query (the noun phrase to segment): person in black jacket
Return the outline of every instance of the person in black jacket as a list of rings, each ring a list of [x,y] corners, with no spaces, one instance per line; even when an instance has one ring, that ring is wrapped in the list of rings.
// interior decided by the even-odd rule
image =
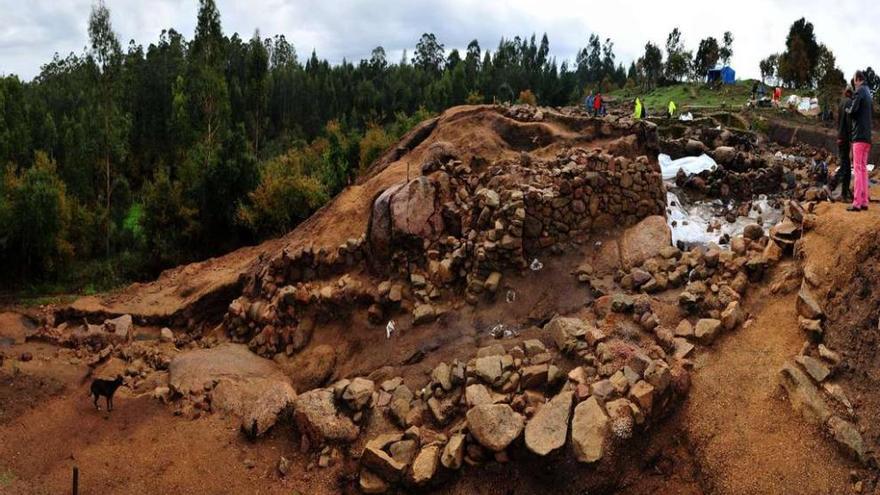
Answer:
[[[852,195],[850,190],[851,174],[851,120],[849,115],[846,110],[851,105],[853,92],[850,84],[845,89],[838,108],[838,128],[837,141],[838,147],[839,165],[834,178],[835,183],[841,184],[841,199],[844,201],[852,201]]]
[[[865,82],[865,77],[862,71],[856,71],[854,78],[855,88],[852,102],[847,111],[852,121],[852,147],[854,182],[853,204],[847,211],[863,211],[868,209],[869,199],[869,188],[867,162],[871,147],[872,117],[872,95]]]

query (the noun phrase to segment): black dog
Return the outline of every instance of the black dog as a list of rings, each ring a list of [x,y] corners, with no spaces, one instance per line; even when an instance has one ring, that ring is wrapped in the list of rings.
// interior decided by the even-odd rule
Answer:
[[[118,388],[123,383],[123,379],[121,375],[118,375],[114,380],[94,379],[91,385],[91,390],[90,395],[93,396],[93,400],[96,410],[100,410],[98,403],[99,398],[102,396],[106,398],[107,407],[108,411],[112,411],[113,407],[113,396]]]

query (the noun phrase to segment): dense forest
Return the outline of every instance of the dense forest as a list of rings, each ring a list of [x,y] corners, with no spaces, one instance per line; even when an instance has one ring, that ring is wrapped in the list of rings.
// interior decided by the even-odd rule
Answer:
[[[197,24],[192,40],[169,28],[147,47],[131,42],[124,48],[113,29],[109,9],[100,1],[93,6],[87,27],[90,43],[82,54],[56,55],[31,82],[12,75],[0,77],[0,279],[8,288],[47,281],[67,290],[100,289],[134,279],[150,277],[169,266],[214,255],[288,231],[350,183],[385,149],[422,119],[457,104],[519,101],[557,106],[578,102],[588,91],[607,91],[626,86],[644,89],[671,82],[701,79],[707,69],[731,60],[733,35],[701,40],[696,54],[686,50],[678,28],[670,32],[665,49],[647,42],[644,55],[626,67],[615,58],[613,41],[592,34],[572,64],[551,57],[548,36],[502,39],[493,50],[483,50],[476,39],[462,52],[447,49],[432,33],[423,34],[410,54],[390,62],[381,46],[373,49],[369,59],[331,64],[313,52],[302,59],[284,35],[263,38],[258,31],[249,39],[224,34],[215,1],[200,0]]]
[[[147,48],[132,42],[124,49],[113,29],[109,10],[100,2],[94,5],[87,25],[90,45],[83,53],[53,58],[30,83],[11,75],[0,78],[0,277],[7,284],[44,280],[68,282],[94,281],[103,286],[153,274],[164,267],[216,254],[287,231],[347,185],[366,166],[419,120],[455,104],[514,100],[519,97],[559,106],[577,99],[588,85],[620,86],[627,78],[622,65],[615,65],[612,43],[592,36],[572,69],[550,57],[548,39],[502,39],[495,52],[483,51],[475,39],[464,54],[446,50],[433,34],[423,34],[410,58],[405,54],[398,63],[389,62],[382,47],[374,48],[369,59],[332,65],[313,52],[303,61],[283,35],[262,39],[258,31],[248,40],[223,34],[220,15],[213,0],[201,0],[195,33],[191,41],[172,29],[165,31]]]

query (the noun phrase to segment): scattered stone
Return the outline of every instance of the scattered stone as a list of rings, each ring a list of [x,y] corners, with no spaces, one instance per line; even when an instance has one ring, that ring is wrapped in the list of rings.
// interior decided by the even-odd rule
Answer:
[[[174,334],[169,328],[165,327],[160,330],[160,341],[166,343],[174,342]]]
[[[526,357],[532,357],[539,354],[546,353],[547,351],[546,346],[539,340],[535,339],[531,339],[523,342],[523,346]]]
[[[821,358],[829,362],[833,365],[836,366],[840,364],[842,360],[840,354],[829,349],[823,344],[818,344],[818,351]]]
[[[291,465],[291,461],[285,457],[281,456],[278,462],[277,469],[280,476],[285,477],[289,473]]]
[[[413,324],[416,325],[426,324],[432,322],[436,319],[436,311],[433,305],[429,304],[417,304],[413,311]]]
[[[821,307],[815,297],[805,283],[802,283],[798,296],[796,307],[799,315],[810,320],[820,320],[824,317],[824,313]]]
[[[459,433],[452,435],[449,441],[444,448],[441,457],[441,463],[446,469],[456,470],[461,467],[464,455],[464,450],[465,436]]]
[[[818,390],[809,377],[792,362],[786,362],[781,370],[782,384],[785,389],[794,408],[799,411],[805,418],[818,424],[823,424],[831,417],[831,412]]]
[[[409,465],[419,451],[419,445],[417,440],[404,438],[404,439],[393,443],[388,447],[388,451],[392,458],[397,461],[404,464]]]
[[[356,425],[347,416],[340,414],[336,407],[332,390],[328,389],[314,389],[298,396],[294,402],[294,418],[300,431],[307,435],[316,444],[320,444],[326,441],[335,441],[350,442],[357,438],[359,431]]]
[[[441,362],[432,372],[431,376],[433,381],[441,386],[446,391],[450,391],[452,388],[452,370],[450,366],[444,362]]]
[[[612,296],[611,310],[616,313],[626,313],[632,311],[634,301],[632,297],[626,294],[621,293],[617,293]]]
[[[609,432],[609,419],[595,397],[590,397],[575,407],[572,423],[572,443],[575,456],[579,462],[592,463],[601,459],[604,455],[606,438]]]
[[[466,415],[469,431],[480,444],[490,450],[497,452],[504,450],[507,446],[521,434],[524,426],[524,418],[513,410],[508,404],[495,404],[493,405],[481,405],[471,408]]]
[[[819,360],[809,356],[800,355],[795,357],[795,361],[802,366],[815,381],[821,383],[831,374],[831,370]]]
[[[732,301],[727,306],[721,315],[721,322],[724,329],[730,331],[737,327],[744,319],[744,315],[740,305],[739,301]]]
[[[580,318],[556,317],[544,326],[544,330],[551,335],[560,351],[567,353],[576,349],[578,340],[584,337],[587,331],[587,326]]]
[[[674,346],[674,350],[673,357],[680,360],[686,358],[696,347],[685,339],[677,337],[673,339]]]
[[[675,337],[692,337],[694,334],[694,330],[692,324],[688,320],[684,319],[679,323],[674,332]]]
[[[654,394],[654,386],[643,380],[639,380],[636,384],[631,387],[629,394],[629,398],[643,411],[647,414],[650,414],[653,406]]]
[[[500,356],[494,356],[481,357],[476,359],[474,365],[474,375],[490,385],[495,385],[501,377],[503,370]]]
[[[836,416],[832,416],[828,421],[828,427],[834,439],[845,452],[852,457],[863,463],[867,461],[867,451],[861,434],[855,425]]]
[[[764,235],[764,230],[760,225],[756,224],[749,224],[744,228],[743,235],[745,238],[754,241],[761,239]]]
[[[389,488],[388,483],[368,469],[362,467],[359,478],[359,486],[361,491],[366,494],[382,494],[387,492]]]
[[[126,341],[130,340],[133,336],[133,323],[131,315],[126,314],[113,319],[109,319],[104,322],[105,328],[119,338]]]
[[[488,404],[493,404],[494,401],[491,393],[485,385],[481,384],[473,384],[466,387],[465,392],[465,397],[467,405],[471,407]]]
[[[574,394],[570,391],[563,391],[538,409],[538,411],[527,424],[525,428],[525,442],[528,449],[536,454],[544,456],[564,445],[567,437],[569,419]]]
[[[799,328],[806,333],[812,342],[820,342],[823,338],[824,332],[821,321],[817,319],[808,319],[801,317],[799,320]]]
[[[375,387],[373,381],[360,377],[356,377],[351,382],[344,390],[342,394],[342,399],[352,410],[359,411],[368,405],[372,397]]]
[[[705,345],[710,345],[718,334],[722,324],[721,320],[713,319],[700,319],[697,323],[694,333],[695,338],[701,343]]]
[[[548,382],[549,364],[542,364],[524,367],[521,372],[521,381],[520,381],[522,388],[527,389],[540,388]]]
[[[413,461],[409,475],[409,481],[416,486],[423,486],[433,479],[438,469],[440,453],[440,446],[436,445],[429,445],[421,449]]]
[[[402,434],[396,433],[379,435],[367,443],[361,456],[361,465],[368,468],[373,471],[385,480],[392,481],[398,480],[406,468],[406,464],[400,462],[391,457],[384,449],[390,445],[402,439]]]

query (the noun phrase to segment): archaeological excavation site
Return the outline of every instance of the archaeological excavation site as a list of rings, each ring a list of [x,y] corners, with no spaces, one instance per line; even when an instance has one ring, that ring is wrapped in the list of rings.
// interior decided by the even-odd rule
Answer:
[[[581,108],[520,105],[457,106],[420,123],[378,157],[358,179],[284,237],[163,272],[158,279],[61,303],[11,308],[0,316],[0,402],[0,467],[16,474],[2,485],[12,493],[69,493],[73,468],[77,470],[81,493],[450,494],[880,494],[877,447],[880,443],[877,339],[880,316],[880,207],[853,215],[817,174],[819,162],[835,165],[834,133],[820,126],[737,110],[695,111],[689,120],[665,117],[632,118],[630,109],[609,104],[608,116],[593,117]],[[88,400],[88,379],[123,377],[110,412]]]

